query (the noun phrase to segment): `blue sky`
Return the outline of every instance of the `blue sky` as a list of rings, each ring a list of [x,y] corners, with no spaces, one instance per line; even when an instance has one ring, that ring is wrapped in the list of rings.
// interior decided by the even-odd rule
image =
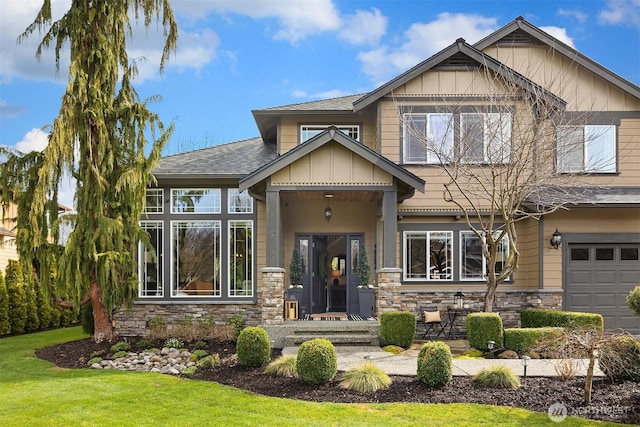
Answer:
[[[141,98],[159,94],[164,99],[151,107],[165,123],[175,121],[175,132],[166,152],[172,153],[258,136],[250,110],[370,91],[462,37],[472,44],[520,15],[636,85],[640,85],[640,0],[520,1],[344,0],[173,0],[173,6],[180,30],[177,53],[170,61],[163,76],[157,73],[161,39],[154,26],[148,33],[136,30],[129,56],[146,58],[136,85]],[[35,35],[21,44],[16,44],[16,38],[35,17],[42,0],[0,0],[0,145],[13,146],[23,151],[44,148],[47,133],[41,129],[54,121],[66,83],[68,59],[63,57],[60,72],[56,74],[52,52],[46,52],[39,63],[34,56],[39,37]],[[71,0],[52,0],[55,18],[67,9]]]

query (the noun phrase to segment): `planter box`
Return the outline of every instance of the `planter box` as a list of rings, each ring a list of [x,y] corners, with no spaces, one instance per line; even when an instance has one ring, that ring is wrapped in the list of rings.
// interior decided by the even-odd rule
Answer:
[[[359,313],[361,317],[366,318],[372,317],[373,307],[375,300],[376,290],[369,288],[358,288],[359,306]]]

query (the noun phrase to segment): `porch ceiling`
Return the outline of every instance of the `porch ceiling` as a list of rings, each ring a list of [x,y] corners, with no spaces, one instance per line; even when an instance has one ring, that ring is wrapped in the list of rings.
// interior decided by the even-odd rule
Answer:
[[[306,191],[285,191],[281,192],[282,201],[287,202],[315,202],[326,201],[327,199],[326,195],[330,194],[334,196],[329,199],[332,202],[369,202],[381,199],[381,192],[369,191]]]

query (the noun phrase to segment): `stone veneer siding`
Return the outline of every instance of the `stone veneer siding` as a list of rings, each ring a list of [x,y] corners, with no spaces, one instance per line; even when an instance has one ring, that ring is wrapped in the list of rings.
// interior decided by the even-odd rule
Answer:
[[[282,324],[284,320],[283,314],[284,306],[284,278],[285,270],[281,268],[263,268],[259,287],[256,292],[256,304],[244,303],[200,303],[196,302],[148,303],[141,301],[134,304],[129,310],[125,309],[121,310],[114,315],[115,329],[117,334],[121,336],[143,336],[148,334],[148,321],[159,315],[166,323],[169,330],[187,315],[197,318],[213,318],[218,324],[225,324],[226,319],[239,313],[245,318],[247,325],[253,326],[264,324]]]

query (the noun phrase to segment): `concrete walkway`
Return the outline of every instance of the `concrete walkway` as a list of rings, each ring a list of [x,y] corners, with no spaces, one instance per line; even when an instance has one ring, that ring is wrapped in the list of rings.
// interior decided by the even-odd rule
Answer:
[[[416,375],[418,349],[410,349],[396,355],[386,352],[379,347],[341,347],[336,347],[338,358],[338,371],[345,371],[363,362],[366,356],[389,375],[401,375],[412,376]],[[524,367],[521,359],[484,359],[474,360],[453,358],[453,376],[465,376],[474,375],[484,368],[492,366],[504,365],[512,369],[515,375],[524,376]],[[558,376],[555,367],[561,360],[552,359],[528,360],[527,376]],[[588,359],[574,359],[576,376],[585,376],[588,366]],[[297,347],[289,347],[282,350],[282,355],[297,354]],[[596,363],[593,375],[604,376]]]

